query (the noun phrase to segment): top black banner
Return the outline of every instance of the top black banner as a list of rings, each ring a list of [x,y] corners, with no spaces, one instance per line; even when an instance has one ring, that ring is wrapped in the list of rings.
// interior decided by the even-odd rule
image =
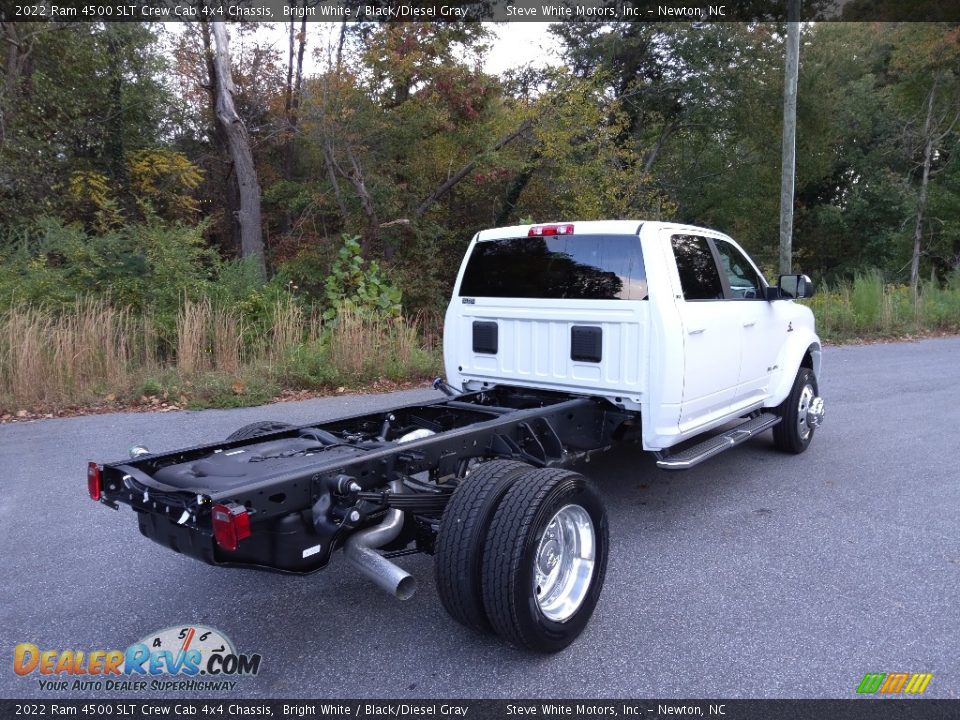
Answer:
[[[478,2],[461,2],[454,0],[66,0],[5,1],[0,14],[2,20],[93,21],[157,21],[174,22],[212,20],[266,22],[285,22],[293,19],[314,22],[471,22],[487,21],[530,22],[775,22],[797,19],[804,21],[863,21],[960,22],[960,0],[805,0],[787,11],[792,0],[714,0],[702,3],[671,0],[482,0]]]

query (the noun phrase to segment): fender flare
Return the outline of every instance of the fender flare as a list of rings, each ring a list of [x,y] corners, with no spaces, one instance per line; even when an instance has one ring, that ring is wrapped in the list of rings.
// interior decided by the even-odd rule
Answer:
[[[783,347],[778,358],[779,375],[772,388],[768,400],[765,404],[766,407],[776,407],[784,401],[790,392],[800,366],[810,367],[819,384],[821,376],[822,349],[819,337],[812,330],[798,328],[794,334]]]

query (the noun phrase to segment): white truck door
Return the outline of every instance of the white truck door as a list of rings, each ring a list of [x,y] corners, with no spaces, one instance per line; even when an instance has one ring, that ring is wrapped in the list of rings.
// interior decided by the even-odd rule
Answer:
[[[765,299],[765,284],[760,273],[743,252],[735,244],[715,237],[714,242],[719,257],[721,272],[728,284],[731,303],[737,312],[741,328],[742,339],[739,378],[734,400],[734,404],[746,406],[764,400],[768,395],[770,381],[782,342],[783,330],[771,303]]]
[[[675,296],[684,337],[684,382],[679,427],[681,433],[710,422],[727,413],[733,400],[739,375],[742,335],[742,330],[737,311],[724,297],[723,287],[714,254],[706,237],[666,230],[669,236],[679,278],[680,295]]]

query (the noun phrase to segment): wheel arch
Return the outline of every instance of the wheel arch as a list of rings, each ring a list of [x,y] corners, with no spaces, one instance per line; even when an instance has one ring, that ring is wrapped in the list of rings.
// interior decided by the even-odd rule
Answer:
[[[806,350],[800,362],[800,367],[806,367],[812,370],[819,383],[821,368],[821,356],[822,354],[820,342],[815,342],[810,344]]]
[[[775,381],[765,406],[770,407],[778,406],[789,394],[797,373],[802,366],[811,369],[819,384],[821,378],[822,356],[822,347],[819,338],[811,331],[796,333],[794,337],[790,338],[781,351],[778,361],[779,375]]]

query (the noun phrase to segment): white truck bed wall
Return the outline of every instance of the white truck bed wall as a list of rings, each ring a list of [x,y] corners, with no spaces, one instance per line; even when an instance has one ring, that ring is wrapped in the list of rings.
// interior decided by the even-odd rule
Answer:
[[[536,307],[514,299],[476,298],[475,303],[454,307],[461,299],[456,297],[446,320],[444,346],[447,374],[455,385],[479,389],[484,384],[509,384],[606,397],[624,406],[639,409],[646,382],[645,368],[641,366],[641,359],[648,356],[646,344],[649,340],[649,304],[645,302],[612,300],[606,301],[554,300],[550,307]],[[573,360],[572,344],[580,332],[574,328],[600,328],[600,362]],[[497,354],[474,351],[473,344],[473,322],[495,322],[497,326]]]

